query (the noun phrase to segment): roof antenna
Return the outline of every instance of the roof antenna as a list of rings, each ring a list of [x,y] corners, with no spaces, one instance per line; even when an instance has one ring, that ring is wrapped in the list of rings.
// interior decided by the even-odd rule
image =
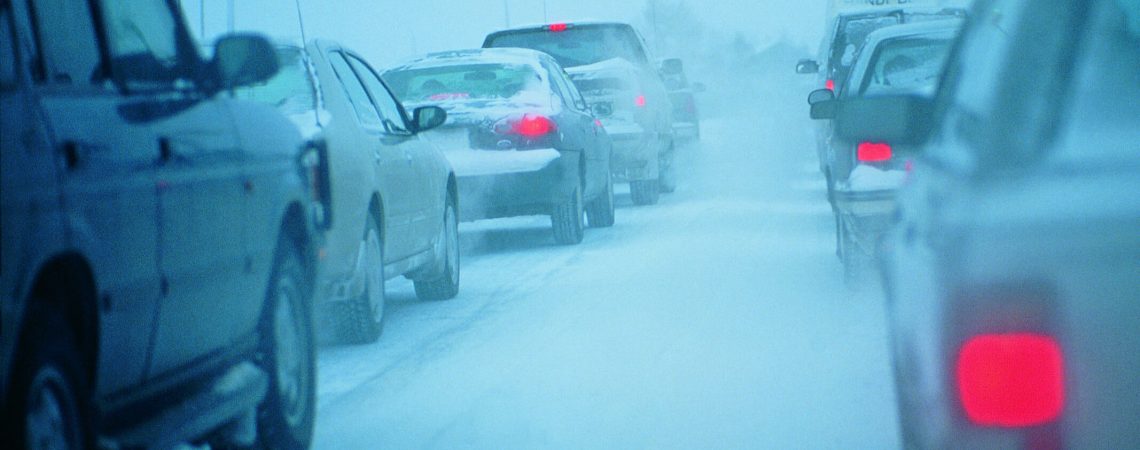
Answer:
[[[301,7],[300,0],[295,0],[295,2],[300,29],[302,41],[302,47],[304,47],[308,42],[306,35],[302,12],[301,11]]]

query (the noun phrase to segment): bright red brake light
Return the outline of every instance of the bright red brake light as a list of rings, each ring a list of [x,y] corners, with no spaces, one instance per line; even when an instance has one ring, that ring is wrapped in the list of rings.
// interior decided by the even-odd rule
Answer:
[[[886,143],[881,143],[863,142],[858,145],[857,150],[857,160],[860,162],[880,162],[889,161],[892,157],[892,149],[890,145]]]
[[[1057,342],[1051,337],[1032,334],[978,335],[967,341],[958,354],[957,365],[957,377],[958,393],[968,418],[976,424],[985,426],[1016,427],[1034,426],[1050,422],[1058,418],[1064,407],[1063,355]]]
[[[568,24],[564,23],[555,23],[548,26],[549,31],[554,32],[562,32],[568,30]]]
[[[548,134],[556,130],[556,124],[545,116],[527,114],[512,125],[512,131],[527,138],[537,138]]]
[[[634,104],[638,107],[645,107],[646,105],[646,99],[645,95],[638,95],[634,100]]]
[[[825,88],[834,92],[835,86],[834,80],[830,79],[828,79],[825,84]]]

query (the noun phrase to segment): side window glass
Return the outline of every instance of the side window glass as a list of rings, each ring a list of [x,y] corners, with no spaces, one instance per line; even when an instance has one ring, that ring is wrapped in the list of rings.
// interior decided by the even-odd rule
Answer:
[[[102,6],[112,69],[116,77],[133,88],[162,87],[184,77],[178,72],[180,60],[178,37],[179,26],[174,13],[166,2],[159,0],[104,0]]]
[[[329,55],[329,60],[362,125],[379,128],[383,126],[379,113],[370,100],[363,86],[352,70],[342,53],[334,52]]]
[[[17,78],[17,60],[15,52],[10,9],[5,5],[0,7],[0,89],[6,89],[16,84]]]
[[[1008,59],[1012,36],[1018,23],[1019,13],[1018,2],[1010,0],[988,0],[985,7],[976,9],[977,13],[968,35],[963,38],[957,62],[969,61],[970,67],[966,68],[960,66],[951,68],[956,76],[956,92],[957,106],[981,120],[989,116],[994,106],[996,90],[994,86],[1000,85],[1000,65]]]
[[[584,112],[589,112],[589,106],[580,91],[565,72],[561,72],[559,78],[564,81],[570,94],[569,96],[572,100],[575,106],[580,110]]]
[[[37,0],[29,2],[35,18],[35,25],[37,29],[43,66],[46,71],[46,81],[52,83],[75,84],[85,84],[93,81],[100,65],[100,56],[89,6],[86,1],[62,0]]]
[[[350,56],[349,61],[356,70],[379,110],[387,132],[392,133],[401,133],[406,132],[407,126],[401,106],[394,98],[386,86],[368,65],[356,58]]]

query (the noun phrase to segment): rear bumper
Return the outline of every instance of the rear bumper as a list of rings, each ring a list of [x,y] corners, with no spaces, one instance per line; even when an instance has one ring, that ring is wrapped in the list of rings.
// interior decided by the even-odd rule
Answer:
[[[691,141],[699,139],[700,133],[699,122],[679,122],[675,121],[673,124],[673,130],[675,139],[682,141]]]
[[[554,206],[561,203],[572,194],[577,185],[577,174],[581,152],[561,151],[559,156],[540,167],[525,170],[505,171],[497,173],[481,173],[464,175],[458,167],[459,174],[457,182],[460,198],[460,219],[465,221],[526,215],[546,215],[552,213]]]
[[[658,154],[653,144],[654,134],[640,130],[634,131],[628,131],[608,132],[613,144],[611,167],[614,174],[621,178],[631,180],[639,180],[656,179],[658,175]]]
[[[843,214],[859,217],[884,216],[889,217],[893,215],[896,207],[896,198],[897,190],[890,190],[856,191],[838,190],[834,191],[833,199],[836,210]]]

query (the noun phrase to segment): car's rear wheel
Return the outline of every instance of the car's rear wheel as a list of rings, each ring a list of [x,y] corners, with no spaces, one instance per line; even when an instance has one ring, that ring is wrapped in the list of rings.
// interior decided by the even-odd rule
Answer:
[[[37,449],[42,448],[75,449],[90,448],[92,443],[89,409],[89,387],[84,376],[76,340],[70,326],[59,317],[49,317],[46,322],[34,323],[26,336],[27,348],[22,350],[23,361],[18,362],[13,374],[11,396],[4,421],[9,430],[0,441],[6,449]]]
[[[337,310],[340,341],[349,344],[363,344],[375,342],[382,333],[385,305],[385,280],[383,270],[383,243],[375,218],[369,213],[363,238],[361,243],[365,286],[362,294],[343,303],[333,305]]]
[[[437,253],[437,258],[442,258],[443,271],[439,277],[433,280],[415,281],[414,286],[417,297],[423,300],[445,300],[453,298],[458,294],[460,278],[460,258],[457,214],[454,200],[449,199],[445,211],[443,226],[439,237],[441,249]]]
[[[578,183],[571,195],[561,204],[556,206],[552,216],[553,233],[556,242],[561,245],[573,245],[581,243],[584,237],[585,221],[585,212],[583,203],[581,183]]]
[[[258,447],[269,449],[306,449],[311,443],[315,417],[316,397],[316,356],[311,297],[308,281],[293,243],[284,239],[280,245],[267,295],[266,307],[260,326],[261,341],[257,360],[269,376],[270,384],[267,396],[258,407],[257,414]]]
[[[612,176],[608,171],[603,192],[588,205],[586,210],[589,226],[595,228],[601,228],[614,226],[615,220],[615,213],[614,190]]]
[[[657,178],[652,180],[634,180],[630,182],[630,187],[631,199],[635,205],[651,205],[656,204],[659,200],[660,190]]]

